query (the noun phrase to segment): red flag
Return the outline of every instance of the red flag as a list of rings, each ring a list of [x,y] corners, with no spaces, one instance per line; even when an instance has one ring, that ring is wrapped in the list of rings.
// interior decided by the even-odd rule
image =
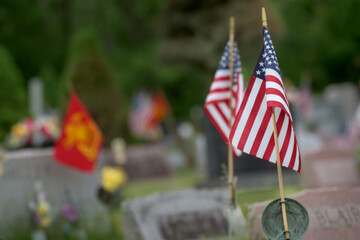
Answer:
[[[54,158],[61,163],[85,172],[93,172],[103,141],[103,137],[100,130],[85,108],[76,94],[72,92],[60,137],[55,146]]]
[[[149,127],[152,127],[161,123],[163,119],[167,117],[169,115],[170,111],[170,107],[168,102],[164,93],[160,91],[156,91],[154,95],[152,101],[152,117],[149,122]]]
[[[275,110],[276,122],[278,134],[279,152],[282,166],[292,169],[300,173],[301,166],[301,159],[288,102],[285,93],[275,52],[268,30],[265,27],[263,31],[264,37],[264,45],[257,64],[245,93],[243,100],[230,133],[230,139],[233,146],[238,149],[246,153],[271,162],[275,164],[277,160],[274,139],[274,131],[272,121],[272,107]]]

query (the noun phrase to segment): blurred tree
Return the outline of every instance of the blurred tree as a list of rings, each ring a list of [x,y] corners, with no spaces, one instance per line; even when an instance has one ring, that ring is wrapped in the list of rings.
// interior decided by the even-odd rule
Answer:
[[[330,83],[345,81],[349,81],[357,83],[360,79],[360,14],[360,1],[356,0],[350,0],[338,1],[334,0],[324,1],[316,1],[306,0],[288,1],[272,0],[283,19],[284,30],[279,43],[275,45],[278,55],[279,61],[283,75],[288,76],[294,81],[298,83],[304,75],[311,78],[313,87],[317,90],[321,90]]]
[[[91,114],[102,130],[105,137],[105,142],[108,143],[111,139],[120,135],[121,118],[122,110],[119,94],[114,82],[115,78],[110,68],[98,38],[96,32],[90,29],[83,29],[74,34],[71,40],[68,59],[63,77],[63,81],[69,84],[73,84],[75,89]]]
[[[0,139],[3,139],[6,134],[10,131],[10,127],[14,124],[19,120],[27,115],[27,106],[25,85],[24,80],[9,51],[4,47],[0,45],[0,80],[1,84],[0,93]]]
[[[46,63],[53,62],[58,69],[62,65],[64,49],[66,45],[64,32],[59,15],[59,0],[50,0],[46,1],[40,0],[30,0],[26,1],[14,0],[2,0],[0,3],[0,25],[2,26],[0,30],[0,41],[10,50],[23,73],[26,80],[38,74],[41,66]]]

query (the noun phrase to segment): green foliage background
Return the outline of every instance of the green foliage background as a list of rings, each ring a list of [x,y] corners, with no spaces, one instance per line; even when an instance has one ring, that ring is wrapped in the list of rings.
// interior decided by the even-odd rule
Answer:
[[[4,138],[7,132],[10,128],[12,124],[27,114],[26,105],[26,91],[24,85],[24,80],[22,75],[20,71],[15,64],[13,59],[11,55],[8,50],[4,47],[0,45],[0,80],[1,84],[0,91],[0,138]]]
[[[10,124],[27,114],[25,87],[28,79],[34,76],[41,76],[44,81],[46,106],[50,108],[64,109],[67,101],[67,82],[72,81],[76,89],[91,113],[105,130],[106,138],[127,135],[126,121],[132,94],[141,89],[163,89],[169,100],[175,117],[179,119],[188,119],[191,106],[203,104],[210,83],[216,67],[210,67],[195,61],[169,61],[159,57],[159,53],[170,33],[178,32],[177,37],[196,38],[196,33],[189,29],[175,24],[173,29],[166,29],[164,25],[168,19],[163,16],[173,16],[175,20],[178,13],[196,17],[191,21],[201,20],[205,11],[214,12],[218,18],[227,18],[223,13],[225,5],[234,5],[248,7],[250,3],[218,0],[193,2],[189,0],[180,1],[148,0],[131,1],[111,0],[106,1],[94,0],[1,0],[0,5],[0,43],[9,51],[1,50],[2,70],[0,74],[2,106],[1,111],[8,112],[0,115],[0,140],[8,130]],[[359,0],[327,1],[298,0],[294,1],[270,0],[266,5],[272,19],[277,19],[276,24],[269,26],[284,78],[298,86],[304,79],[310,79],[315,90],[319,91],[331,83],[345,81],[358,82],[360,74],[360,6]],[[251,73],[261,46],[253,44],[248,46],[238,46],[246,52],[243,64],[246,80]],[[244,43],[248,37],[261,32],[259,26],[248,25],[239,35],[239,42]],[[214,52],[211,58],[218,61],[223,48],[221,45],[218,52]],[[260,10],[256,7],[257,11],[249,14],[258,16],[260,22]],[[281,30],[272,31],[273,26]],[[214,24],[214,18],[209,23]]]

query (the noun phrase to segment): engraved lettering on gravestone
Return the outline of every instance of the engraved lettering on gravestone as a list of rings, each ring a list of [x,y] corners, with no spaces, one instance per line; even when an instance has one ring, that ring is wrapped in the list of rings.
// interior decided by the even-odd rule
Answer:
[[[347,206],[342,206],[324,207],[313,209],[310,214],[314,214],[314,218],[316,221],[312,227],[313,228],[336,228],[347,227],[360,226],[360,205],[345,205]]]

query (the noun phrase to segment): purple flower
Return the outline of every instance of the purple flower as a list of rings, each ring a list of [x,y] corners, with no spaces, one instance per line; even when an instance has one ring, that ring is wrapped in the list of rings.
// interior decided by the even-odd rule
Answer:
[[[65,218],[66,219],[71,222],[76,222],[80,217],[80,216],[79,212],[70,205],[69,204],[65,204],[61,206],[61,210],[60,211],[61,213]]]
[[[33,215],[34,222],[37,224],[41,223],[40,222],[40,218],[37,213],[34,212],[32,215]]]

